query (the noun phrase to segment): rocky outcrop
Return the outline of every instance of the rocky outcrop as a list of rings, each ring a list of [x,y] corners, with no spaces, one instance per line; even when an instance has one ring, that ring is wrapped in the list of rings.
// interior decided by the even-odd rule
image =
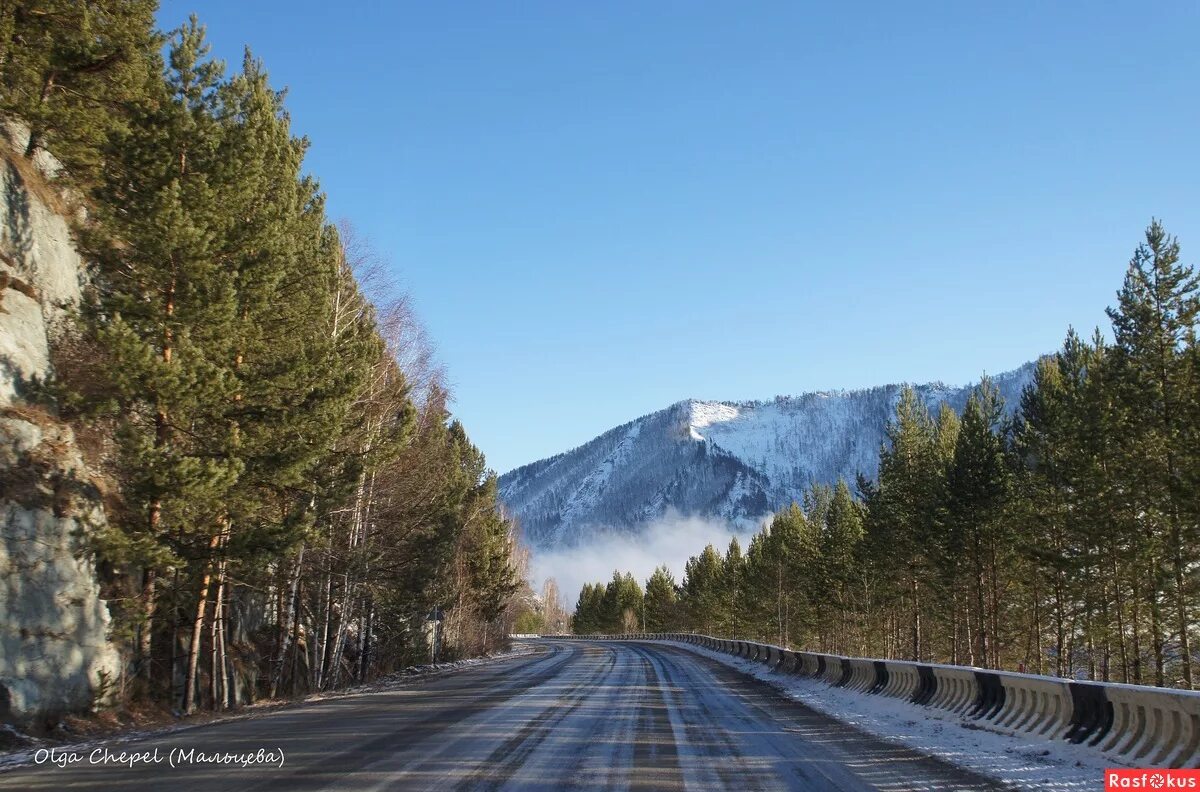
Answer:
[[[51,343],[63,325],[66,311],[80,299],[83,263],[73,244],[69,226],[47,190],[39,188],[39,171],[7,150],[0,162],[0,720],[24,724],[48,721],[65,712],[87,710],[119,675],[119,657],[109,640],[109,615],[88,549],[88,536],[104,523],[104,512],[71,430],[54,415],[52,406],[26,401],[31,388],[51,374]]]

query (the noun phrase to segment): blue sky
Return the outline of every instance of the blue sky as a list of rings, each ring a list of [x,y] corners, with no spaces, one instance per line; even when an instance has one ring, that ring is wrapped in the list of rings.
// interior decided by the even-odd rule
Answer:
[[[322,181],[333,217],[350,219],[413,297],[449,372],[455,411],[498,472],[565,450],[613,426],[683,398],[746,399],[908,380],[961,383],[1009,369],[1058,346],[1069,324],[1087,330],[1102,323],[1140,233],[1153,215],[1180,237],[1188,261],[1200,260],[1200,103],[1200,5],[1193,3],[747,3],[697,2],[349,3],[218,0],[201,4],[168,0],[159,14],[165,28],[198,11],[218,55],[236,66],[249,43],[288,98],[295,131],[313,140],[306,166]]]

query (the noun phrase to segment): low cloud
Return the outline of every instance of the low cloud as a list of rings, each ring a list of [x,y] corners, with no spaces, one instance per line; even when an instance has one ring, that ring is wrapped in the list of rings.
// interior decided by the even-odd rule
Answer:
[[[572,612],[584,583],[605,582],[611,579],[614,570],[632,573],[642,586],[656,567],[665,564],[678,582],[682,582],[685,563],[689,557],[697,555],[710,543],[723,555],[732,536],[738,536],[744,550],[757,528],[747,528],[720,521],[669,513],[663,517],[644,525],[634,534],[601,528],[588,530],[588,538],[579,544],[569,548],[534,550],[531,559],[531,582],[538,591],[546,578],[556,578],[567,610]]]

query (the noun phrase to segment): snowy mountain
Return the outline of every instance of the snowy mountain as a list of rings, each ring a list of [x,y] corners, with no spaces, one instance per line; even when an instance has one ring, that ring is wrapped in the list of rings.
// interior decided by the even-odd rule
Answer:
[[[865,390],[811,393],[764,402],[725,402],[683,401],[613,429],[571,451],[515,469],[499,479],[501,500],[519,520],[529,540],[538,548],[570,546],[599,529],[633,533],[670,510],[683,515],[720,519],[742,528],[754,525],[767,515],[799,499],[811,482],[834,483],[841,476],[852,482],[859,472],[874,477],[886,423],[892,416],[902,386],[888,385]],[[915,387],[932,411],[944,401],[960,412],[973,386],[952,387],[937,382]],[[993,378],[1010,410],[1018,404],[1021,391],[1032,379],[1034,363]]]

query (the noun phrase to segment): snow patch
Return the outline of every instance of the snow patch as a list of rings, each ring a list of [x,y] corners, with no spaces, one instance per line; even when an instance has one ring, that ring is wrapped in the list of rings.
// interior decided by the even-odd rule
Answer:
[[[1104,769],[1123,765],[1083,746],[1004,731],[934,708],[915,705],[899,699],[836,688],[820,680],[771,671],[761,663],[734,657],[685,642],[664,642],[712,659],[772,685],[789,698],[887,741],[901,744],[1021,790],[1094,790],[1103,787]]]
[[[700,429],[715,424],[735,420],[740,414],[737,407],[719,402],[708,402],[692,401],[689,405],[689,425],[694,429]]]
[[[633,422],[625,436],[611,453],[593,470],[583,479],[562,514],[564,521],[572,519],[593,508],[599,501],[606,488],[614,470],[623,464],[629,457],[636,441],[641,432],[641,423]]]

